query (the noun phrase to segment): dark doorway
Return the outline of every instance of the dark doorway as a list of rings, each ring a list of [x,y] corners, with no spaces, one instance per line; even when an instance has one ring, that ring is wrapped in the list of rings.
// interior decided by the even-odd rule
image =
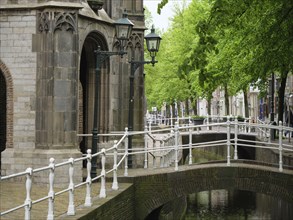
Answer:
[[[95,85],[95,80],[96,60],[95,51],[100,46],[102,50],[108,50],[105,38],[99,33],[95,32],[91,32],[86,38],[82,48],[80,64],[79,83],[80,89],[79,87],[80,95],[79,94],[80,111],[79,116],[81,120],[80,125],[79,133],[86,134],[91,134],[93,127],[93,110],[94,112],[95,87],[99,88],[98,113],[98,133],[104,133],[108,130],[108,126],[109,115],[108,111],[109,99],[108,101],[109,93],[108,89],[109,77],[109,61],[105,61],[101,66],[100,81],[100,85]],[[83,154],[86,154],[87,149],[91,149],[92,145],[92,138],[89,136],[80,138],[80,149]],[[105,140],[100,137],[100,142]],[[84,166],[86,166],[86,161],[84,160]]]
[[[0,69],[0,149],[1,153],[0,160],[0,168],[1,170],[1,165],[2,151],[4,151],[6,147],[6,135],[7,131],[6,130],[6,112],[7,98],[6,83],[3,72]]]

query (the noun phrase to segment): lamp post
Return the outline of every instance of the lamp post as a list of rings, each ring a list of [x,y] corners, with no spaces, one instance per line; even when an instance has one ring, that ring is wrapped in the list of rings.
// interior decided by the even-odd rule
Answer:
[[[274,124],[274,101],[275,85],[275,76],[273,71],[271,78],[271,92],[270,109],[270,120],[271,124]],[[274,140],[275,138],[275,129],[271,129],[271,140]]]
[[[290,106],[291,103],[290,102],[293,97],[293,93],[289,93],[287,99],[288,99],[287,103],[288,115],[287,114],[288,120],[288,126],[289,128],[291,124],[291,120],[293,120],[291,117],[291,113]],[[288,135],[288,142],[290,143],[291,132],[289,132]]]
[[[99,90],[100,79],[101,65],[105,60],[111,56],[116,55],[120,55],[122,58],[125,53],[128,53],[123,50],[128,40],[132,30],[133,24],[127,17],[127,15],[124,11],[123,16],[123,17],[114,22],[115,27],[116,37],[118,39],[120,46],[120,50],[116,52],[106,51],[102,51],[99,45],[98,48],[95,52],[96,56],[95,82],[95,88],[94,109],[92,137],[92,154],[93,154],[97,153],[99,149],[98,146],[98,140],[99,142],[98,135],[98,119],[99,121],[98,112]],[[93,157],[92,159],[91,176],[92,178],[96,177],[97,161],[97,157]]]
[[[129,63],[131,64],[130,83],[129,105],[128,126],[128,131],[133,131],[133,120],[134,100],[134,84],[133,86],[135,72],[139,67],[145,64],[152,64],[154,67],[154,64],[159,62],[155,60],[156,53],[158,52],[160,44],[161,38],[160,36],[155,33],[155,29],[152,26],[151,33],[145,36],[146,43],[147,47],[147,49],[150,53],[151,59],[151,61],[134,61],[132,57],[132,59]],[[128,139],[128,149],[131,150],[132,148],[132,136],[130,135]],[[128,155],[128,167],[132,168],[132,155]]]

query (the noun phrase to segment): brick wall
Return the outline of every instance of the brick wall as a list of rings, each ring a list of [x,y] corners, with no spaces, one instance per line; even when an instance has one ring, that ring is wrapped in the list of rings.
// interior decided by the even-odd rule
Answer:
[[[292,175],[288,174],[259,169],[255,166],[251,168],[241,167],[231,165],[230,167],[217,165],[213,166],[207,166],[203,168],[183,170],[179,172],[171,172],[169,173],[137,177],[132,180],[135,185],[135,219],[143,219],[155,209],[171,201],[176,198],[196,192],[222,188],[228,189],[233,188],[263,193],[269,195],[289,201],[293,202],[293,188],[291,187],[293,183]]]
[[[179,171],[169,171],[165,173],[158,174],[132,177],[120,177],[118,182],[126,182],[134,184],[124,190],[116,196],[108,195],[105,203],[100,203],[91,208],[83,207],[81,211],[78,211],[76,216],[61,216],[57,219],[118,219],[137,220],[144,219],[156,209],[161,207],[161,218],[180,219],[180,215],[183,211],[186,204],[185,197],[192,193],[216,189],[236,189],[257,192],[272,196],[289,202],[293,202],[293,180],[291,172],[285,172],[281,173],[254,165],[232,165],[227,168],[226,164],[209,164],[207,165],[198,165],[181,167]],[[95,205],[99,201],[96,200]]]

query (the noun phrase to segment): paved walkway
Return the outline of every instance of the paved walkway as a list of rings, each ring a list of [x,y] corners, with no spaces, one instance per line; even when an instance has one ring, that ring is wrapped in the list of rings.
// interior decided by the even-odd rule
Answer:
[[[25,200],[26,196],[25,183],[18,183],[14,182],[0,181],[0,210],[3,211],[16,206],[23,204]],[[111,189],[111,183],[107,183],[106,185],[108,197],[104,199],[99,198],[100,183],[93,183],[92,186],[92,194],[93,200],[99,200],[99,205],[101,205],[107,201],[112,197],[117,195],[131,185],[127,183],[119,183],[119,190],[115,191]],[[31,213],[31,220],[47,220],[48,200],[46,200],[39,203],[33,205]],[[68,201],[68,192],[63,194],[55,197],[54,208],[54,213],[55,217],[63,215],[67,213]],[[48,194],[48,188],[36,185],[33,185],[32,188],[31,197],[33,201],[45,196]],[[85,186],[79,188],[74,191],[75,206],[83,206],[85,199]],[[1,220],[19,220],[24,219],[24,207],[14,212],[0,217]],[[53,191],[57,192],[61,189],[55,187]]]

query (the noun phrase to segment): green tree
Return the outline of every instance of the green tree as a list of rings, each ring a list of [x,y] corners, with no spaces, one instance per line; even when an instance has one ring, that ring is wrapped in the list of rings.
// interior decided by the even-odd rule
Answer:
[[[293,0],[193,0],[186,10],[177,13],[173,21],[170,33],[174,45],[170,44],[173,49],[169,49],[169,54],[172,64],[176,63],[175,67],[178,77],[192,83],[191,87],[195,89],[198,94],[207,98],[211,97],[211,93],[219,86],[225,89],[226,101],[228,96],[242,91],[246,94],[249,86],[253,85],[257,86],[261,89],[266,88],[268,77],[273,73],[280,78],[280,86],[278,90],[279,101],[278,105],[279,113],[279,120],[282,120],[284,94],[287,75],[292,72],[293,52]],[[168,0],[162,0],[158,6],[158,12],[168,3]],[[180,37],[180,30],[187,36]],[[263,90],[260,94],[264,94]],[[247,105],[247,98],[245,101]]]

